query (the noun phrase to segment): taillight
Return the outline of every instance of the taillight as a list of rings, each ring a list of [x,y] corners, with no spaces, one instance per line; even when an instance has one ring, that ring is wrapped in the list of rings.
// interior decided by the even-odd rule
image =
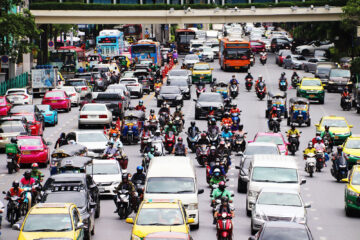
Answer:
[[[27,95],[23,95],[25,100],[26,99],[29,97]]]
[[[245,56],[242,56],[241,59],[244,60],[249,59]]]
[[[92,76],[90,81],[93,82],[94,82],[94,80]]]
[[[88,116],[86,115],[80,115],[80,118],[88,118]]]
[[[99,115],[99,118],[107,118],[107,115]]]
[[[122,103],[120,102],[118,103],[119,109],[122,109]]]
[[[0,136],[0,140],[3,140],[3,137]]]
[[[82,91],[86,91],[87,89],[87,87],[82,87],[81,89]]]
[[[52,114],[46,114],[46,116],[52,116]]]

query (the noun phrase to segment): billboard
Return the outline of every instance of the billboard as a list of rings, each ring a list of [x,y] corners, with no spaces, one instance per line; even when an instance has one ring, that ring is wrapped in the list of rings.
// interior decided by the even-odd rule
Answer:
[[[33,69],[32,72],[32,88],[55,88],[57,80],[57,69]]]

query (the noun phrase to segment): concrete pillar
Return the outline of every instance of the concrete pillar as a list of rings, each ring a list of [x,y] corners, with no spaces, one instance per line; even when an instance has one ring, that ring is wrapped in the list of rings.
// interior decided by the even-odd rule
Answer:
[[[278,3],[278,0],[275,0],[275,3]]]
[[[0,83],[5,82],[6,78],[6,73],[2,72],[0,72]]]
[[[166,3],[169,4],[170,4],[170,0],[166,0]]]
[[[222,0],[222,3],[220,4],[225,5],[225,0]]]
[[[140,4],[142,5],[143,4],[143,0],[140,0]]]
[[[16,76],[16,59],[10,59],[9,63],[9,67],[8,72],[9,79],[15,78]]]
[[[31,54],[29,53],[25,54],[23,54],[23,64],[22,71],[23,73],[27,72],[31,72],[30,71],[32,67]]]
[[[203,26],[203,30],[207,31],[210,30],[210,24],[208,23],[204,23]]]

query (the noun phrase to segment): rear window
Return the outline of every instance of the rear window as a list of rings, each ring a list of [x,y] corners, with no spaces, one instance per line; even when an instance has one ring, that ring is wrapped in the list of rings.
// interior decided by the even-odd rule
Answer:
[[[96,98],[96,99],[101,100],[121,100],[121,96],[118,94],[98,94]]]
[[[0,133],[5,133],[22,132],[26,132],[26,131],[23,124],[16,121],[8,121],[10,122],[5,122],[0,125]]]
[[[135,84],[136,82],[136,80],[121,80],[120,82],[124,84]]]
[[[64,92],[60,91],[56,91],[52,92],[47,92],[44,97],[48,98],[53,97],[64,97]]]
[[[26,92],[23,90],[9,90],[7,94],[9,95],[14,94],[23,94]]]
[[[93,104],[87,104],[89,105],[85,105],[82,109],[81,111],[105,111],[106,109],[107,108],[103,105]]]
[[[41,139],[37,138],[20,138],[22,139],[18,139],[18,146],[41,146],[42,144]]]
[[[65,86],[86,86],[86,84],[84,80],[80,80],[78,81],[67,81],[65,82]]]

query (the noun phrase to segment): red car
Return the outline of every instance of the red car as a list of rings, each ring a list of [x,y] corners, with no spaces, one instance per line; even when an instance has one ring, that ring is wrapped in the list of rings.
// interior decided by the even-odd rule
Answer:
[[[281,133],[265,132],[258,132],[255,136],[253,141],[248,141],[249,143],[254,142],[268,142],[275,143],[278,147],[281,154],[282,155],[288,155],[288,150],[287,145],[288,147],[288,143],[285,139]]]
[[[27,121],[28,129],[29,133],[33,136],[43,136],[44,124],[43,120],[39,119],[32,113],[18,113],[13,115],[14,116],[21,116],[25,117]]]
[[[280,51],[279,49],[278,55],[276,57],[276,64],[279,64],[277,65],[281,66],[283,65],[283,61],[288,55],[292,55],[292,54],[291,50],[287,49],[281,49]]]
[[[0,96],[0,116],[5,116],[7,115],[9,111],[12,106],[12,105],[7,99],[5,96]]]
[[[54,90],[46,92],[42,100],[42,104],[46,104],[51,106],[54,109],[62,109],[66,111],[64,112],[67,112],[71,111],[71,101],[69,96],[67,95],[65,91],[61,90]]]
[[[250,45],[252,52],[257,53],[261,52],[265,52],[265,43],[258,40],[253,40],[255,41],[250,41]]]
[[[21,153],[20,164],[27,164],[38,163],[42,165],[44,168],[48,164],[50,157],[50,151],[48,147],[51,143],[47,143],[41,136],[17,136],[18,143]]]

